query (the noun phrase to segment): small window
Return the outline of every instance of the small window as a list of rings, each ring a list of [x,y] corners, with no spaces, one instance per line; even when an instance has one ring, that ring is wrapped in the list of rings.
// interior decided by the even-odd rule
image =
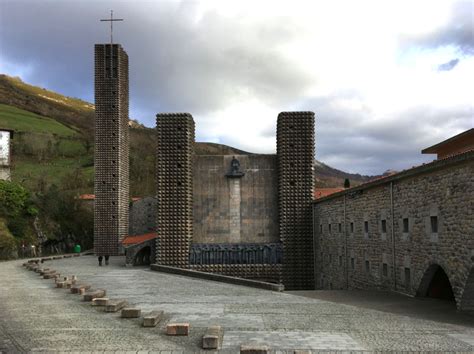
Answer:
[[[332,228],[332,226],[330,222],[328,225],[329,234],[330,232],[331,234]]]
[[[354,233],[354,224],[352,221],[350,224],[350,232],[353,233]]]
[[[295,186],[295,182],[294,181],[290,181],[290,186]]]
[[[351,269],[354,270],[355,268],[355,261],[353,257],[351,257]]]
[[[381,222],[382,233],[387,233],[387,223],[385,219],[384,218]]]
[[[438,233],[438,217],[436,216],[432,216],[430,217],[431,225],[431,233]]]
[[[339,266],[342,266],[342,257],[343,256],[339,255]]]
[[[404,269],[405,275],[405,286],[407,290],[410,290],[411,286],[411,279],[410,268],[406,268]]]
[[[409,231],[409,219],[407,218],[403,218],[403,233],[408,233]]]
[[[387,263],[383,263],[382,271],[383,275],[383,276],[387,277],[388,275],[388,267]]]
[[[321,235],[323,231],[323,226],[324,225],[320,224],[320,231]]]
[[[370,263],[367,259],[365,262],[365,269],[366,273],[369,273],[370,271]]]
[[[364,231],[367,235],[369,231],[369,225],[368,221],[364,221]]]
[[[340,222],[338,225],[338,232],[341,233],[342,231],[342,225]]]

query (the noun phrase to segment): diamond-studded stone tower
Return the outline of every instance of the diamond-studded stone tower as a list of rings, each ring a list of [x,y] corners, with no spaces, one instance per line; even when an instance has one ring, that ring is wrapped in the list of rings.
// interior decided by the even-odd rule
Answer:
[[[94,250],[97,255],[117,255],[119,251],[119,242],[128,234],[129,212],[129,92],[128,65],[128,56],[120,44],[95,44],[95,193],[94,216]]]
[[[195,134],[195,124],[192,116],[187,113],[171,113],[169,114],[158,114],[156,122],[157,143],[156,164],[157,199],[157,228],[158,232],[156,260],[157,264],[186,268],[189,268],[189,257],[193,231],[193,161]]]
[[[314,112],[283,112],[278,115],[277,126],[277,147],[279,203],[279,223],[280,237],[284,251],[283,260],[282,279],[286,289],[314,289],[314,255],[312,233],[312,199],[314,180],[313,162],[314,158]]]

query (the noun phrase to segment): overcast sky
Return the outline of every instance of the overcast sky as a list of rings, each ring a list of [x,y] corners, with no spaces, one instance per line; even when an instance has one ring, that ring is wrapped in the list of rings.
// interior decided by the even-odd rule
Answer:
[[[130,116],[150,127],[154,126],[155,113],[180,111],[192,113],[196,124],[197,140],[223,143],[252,152],[275,153],[276,119],[279,111],[310,110],[316,113],[316,158],[334,167],[353,173],[379,174],[388,169],[400,170],[434,159],[433,155],[421,155],[420,150],[474,126],[474,1],[274,1],[252,0],[178,1],[0,0],[0,72],[20,77],[26,82],[93,102],[93,44],[109,42],[109,27],[98,19],[108,17],[112,8],[116,16],[126,20],[114,26],[114,41],[122,44],[130,57]]]

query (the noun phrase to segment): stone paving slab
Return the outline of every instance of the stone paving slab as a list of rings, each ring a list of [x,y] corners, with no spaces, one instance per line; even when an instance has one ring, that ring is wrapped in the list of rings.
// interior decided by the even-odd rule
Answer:
[[[267,346],[271,349],[278,349],[289,350],[293,349],[326,350],[366,350],[351,337],[345,333],[327,332],[314,332],[292,331],[285,332],[271,331],[225,331],[222,348],[237,349],[243,343],[250,343]]]
[[[81,301],[82,297],[72,294],[66,289],[54,289],[53,281],[41,279],[34,273],[21,266],[21,261],[0,263],[0,351],[14,352],[37,351],[45,352],[64,351],[139,351],[161,353],[202,353],[202,338],[208,326],[223,323],[224,335],[235,331],[237,340],[243,340],[242,333],[249,332],[248,336],[277,333],[276,341],[285,339],[296,345],[306,338],[313,338],[315,345],[332,347],[328,349],[312,349],[312,352],[338,350],[338,346],[356,342],[358,348],[364,348],[368,351],[447,351],[474,352],[474,346],[470,339],[474,334],[474,322],[459,321],[443,322],[441,316],[435,320],[422,319],[415,316],[397,314],[285,293],[280,293],[149,271],[145,268],[124,268],[124,258],[112,257],[108,267],[98,267],[96,257],[78,257],[51,261],[47,264],[62,274],[74,274],[94,288],[105,288],[110,298],[122,298],[146,311],[163,310],[165,314],[157,327],[143,328],[140,319],[122,320],[119,313],[105,313]],[[191,323],[190,335],[186,337],[170,337],[165,335],[167,323],[178,321]],[[273,351],[284,354],[304,347],[288,348],[286,344]],[[235,353],[237,347],[223,349],[220,353]],[[355,347],[343,350],[355,351]],[[331,333],[333,337],[324,334]]]
[[[171,322],[183,322],[187,321],[191,323],[193,327],[202,327],[206,328],[212,325],[218,325],[225,328],[259,329],[264,328],[264,323],[261,315],[256,315],[237,314],[215,315],[207,315],[207,316],[192,314],[183,315],[171,316]]]

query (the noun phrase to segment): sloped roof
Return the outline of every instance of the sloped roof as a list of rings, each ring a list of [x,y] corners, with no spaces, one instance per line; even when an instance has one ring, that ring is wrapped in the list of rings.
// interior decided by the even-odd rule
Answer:
[[[123,246],[124,245],[129,245],[142,243],[144,242],[158,237],[157,233],[155,232],[151,232],[153,233],[149,233],[140,235],[134,235],[125,237],[122,241]]]

